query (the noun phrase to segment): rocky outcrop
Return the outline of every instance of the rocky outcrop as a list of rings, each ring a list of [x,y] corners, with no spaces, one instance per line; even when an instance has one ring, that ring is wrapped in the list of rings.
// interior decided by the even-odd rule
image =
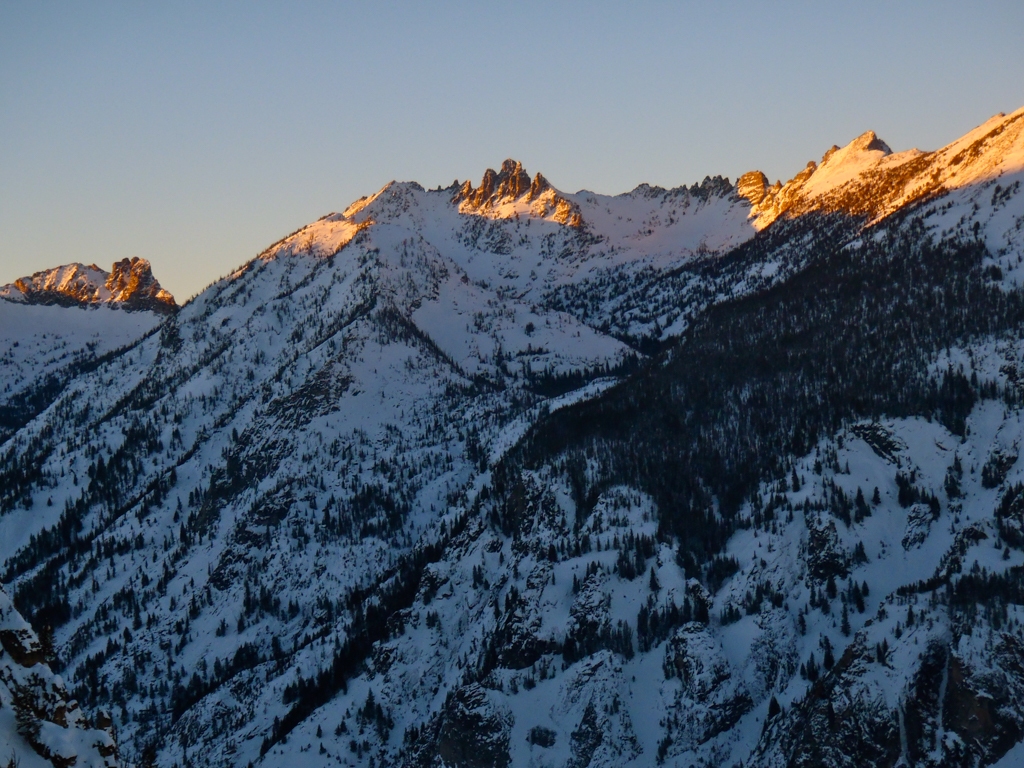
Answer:
[[[814,579],[823,582],[830,578],[842,578],[848,574],[848,563],[847,558],[841,547],[834,520],[807,515],[808,538],[807,545],[807,563],[809,575]]]
[[[860,683],[872,661],[871,654],[863,645],[854,643],[847,651],[830,674],[811,687],[805,699],[796,704],[791,712],[770,720],[749,764],[759,766],[787,765],[796,768],[827,765],[848,768],[867,766],[880,768],[896,765],[901,755],[900,725],[897,714],[886,706],[880,693]]]
[[[737,193],[742,197],[748,200],[752,206],[756,206],[760,204],[768,194],[770,189],[768,180],[764,173],[760,171],[751,171],[740,176],[737,182]]]
[[[1001,757],[1024,736],[1024,647],[1019,638],[1010,633],[997,633],[992,640],[973,636],[949,654],[948,679],[939,727],[953,731],[960,741],[947,751],[946,764],[961,766],[991,764]],[[992,642],[991,658],[985,659],[969,652],[970,645],[982,645]]]
[[[872,131],[867,131],[842,148],[834,146],[826,152],[820,163],[809,162],[805,169],[784,184],[777,182],[770,186],[762,173],[755,171],[742,175],[735,191],[751,204],[751,220],[757,229],[763,229],[781,217],[794,218],[813,212],[841,213],[870,221],[878,221],[908,205],[930,199],[950,191],[970,186],[983,186],[1006,174],[1020,173],[1021,151],[1024,146],[1024,109],[1009,115],[1000,114],[953,143],[932,153],[912,150],[894,154],[888,145]],[[1001,185],[992,201],[998,202],[998,194],[1004,192]]]
[[[673,722],[672,753],[691,750],[734,726],[755,704],[743,684],[732,679],[732,671],[719,643],[702,623],[692,622],[680,628],[666,644],[664,666],[666,679],[677,678],[681,686],[676,696],[677,709],[688,712],[685,719]]]
[[[793,709],[767,724],[749,766],[891,766],[901,764],[932,767],[992,765],[1024,736],[1024,718],[1021,714],[1024,674],[1021,642],[1010,633],[999,633],[991,638],[963,637],[958,643],[934,637],[915,653],[918,660],[908,672],[907,684],[897,702],[889,701],[878,679],[896,673],[887,661],[881,659],[859,638],[848,648],[833,670],[811,687],[806,697],[794,703]],[[982,660],[975,651],[991,642],[990,659]]]
[[[45,662],[46,650],[39,638],[15,608],[5,592],[0,590],[0,742],[5,747],[0,758],[16,765],[27,761],[34,765],[40,756],[56,768],[113,768],[119,764],[117,748],[112,735],[112,721],[105,715],[98,716],[94,727],[74,700],[70,699],[61,678],[53,674]]]
[[[172,295],[162,288],[152,273],[151,266],[148,260],[136,257],[114,263],[106,281],[106,287],[110,293],[109,301],[119,303],[126,309],[147,310],[166,313],[176,310],[176,304]]]
[[[592,701],[587,706],[580,724],[573,732],[571,736],[571,751],[572,757],[569,763],[569,768],[584,768],[590,764],[596,751],[604,739],[604,732],[597,718],[597,711]]]
[[[445,764],[454,768],[504,768],[510,764],[509,745],[511,722],[511,714],[498,709],[490,702],[486,690],[474,683],[455,690],[446,706],[438,743],[438,752]]]
[[[102,304],[130,310],[152,311],[161,314],[169,314],[177,311],[177,305],[172,295],[164,289],[153,275],[150,263],[145,259],[134,257],[114,263],[109,273],[95,265],[69,264],[21,278],[0,289],[0,297],[13,301],[31,304],[70,306],[94,306]]]
[[[531,188],[531,180],[520,162],[508,159],[503,162],[500,172],[496,172],[492,169],[486,169],[479,187],[475,191],[468,181],[456,197],[464,195],[464,199],[471,207],[478,208],[493,206],[509,200],[514,200],[528,194]]]
[[[479,186],[475,189],[468,180],[461,186],[452,198],[452,202],[458,206],[461,213],[472,213],[504,218],[524,212],[553,220],[574,228],[581,228],[584,224],[579,206],[563,196],[538,172],[532,181],[520,162],[507,158],[503,163],[500,171],[486,170]]]

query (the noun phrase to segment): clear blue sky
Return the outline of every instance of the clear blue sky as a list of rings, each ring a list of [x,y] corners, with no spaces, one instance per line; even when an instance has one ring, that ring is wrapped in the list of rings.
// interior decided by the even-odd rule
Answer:
[[[843,144],[870,127],[895,149],[940,147],[991,116],[1024,106],[1024,2],[589,2],[585,3],[71,2],[0,0],[0,285],[37,270],[73,261],[108,265],[129,255],[149,258],[160,281],[182,301],[280,237],[396,178],[430,186],[479,177],[510,155],[566,191],[624,192],[641,182],[670,186],[757,169],[786,180],[834,143]]]

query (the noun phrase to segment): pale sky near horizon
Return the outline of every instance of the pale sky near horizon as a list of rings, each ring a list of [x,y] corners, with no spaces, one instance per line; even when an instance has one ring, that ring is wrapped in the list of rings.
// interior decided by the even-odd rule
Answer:
[[[406,3],[20,2],[0,0],[0,285],[38,270],[76,261],[108,267],[115,260],[136,255],[148,258],[159,281],[182,302],[283,235],[396,179],[418,181],[428,187],[479,177],[511,156],[565,191],[625,192],[642,182],[674,187],[719,174],[732,178],[755,168],[784,181],[829,149],[873,128],[894,150],[939,148],[991,116],[1024,106],[1024,2],[776,2]]]

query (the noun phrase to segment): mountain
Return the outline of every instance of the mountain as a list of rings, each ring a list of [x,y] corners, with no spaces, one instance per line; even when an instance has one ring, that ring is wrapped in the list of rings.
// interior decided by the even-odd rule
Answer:
[[[30,304],[70,306],[94,306],[104,304],[128,310],[147,310],[168,315],[176,311],[177,306],[172,295],[162,288],[152,273],[150,262],[135,256],[114,263],[109,274],[95,265],[86,266],[76,263],[39,272],[0,288],[0,298]]]
[[[50,405],[68,382],[77,375],[96,366],[109,355],[130,345],[156,328],[166,316],[178,310],[173,298],[153,277],[149,261],[137,258],[114,263],[110,274],[94,266],[72,264],[37,273],[0,288],[0,345],[5,350],[0,357],[0,440],[4,440]]]
[[[895,153],[870,131],[779,185],[758,172],[671,189],[643,186],[620,196],[564,192],[511,159],[472,182],[432,190],[398,181],[285,237],[171,314],[41,306],[0,302],[0,311],[154,318],[102,343],[83,365],[47,368],[60,352],[10,357],[25,382],[53,381],[0,435],[0,576],[19,611],[38,629],[52,626],[53,667],[84,712],[110,711],[124,759],[166,765],[638,766],[655,765],[996,765],[1022,756],[1024,538],[1021,410],[1024,111],[997,117],[940,151]],[[39,277],[39,292],[64,280]]]
[[[840,211],[877,221],[899,210],[928,200],[942,198],[961,207],[971,198],[980,204],[979,192],[993,186],[999,178],[1008,177],[1015,183],[1024,166],[1024,142],[1021,134],[1024,112],[1023,108],[1010,115],[999,114],[951,144],[937,151],[925,152],[915,149],[896,154],[870,130],[843,148],[833,147],[825,154],[820,164],[810,162],[805,169],[784,185],[777,182],[769,188],[766,177],[758,171],[747,174],[739,180],[740,192],[750,201],[758,229],[764,228],[783,215],[798,216],[813,211]]]
[[[475,191],[470,182],[465,182],[451,201],[459,205],[459,212],[502,218],[523,214],[553,221],[580,229],[584,224],[579,206],[557,192],[541,174],[537,173],[532,181],[519,162],[507,159],[498,173],[490,169],[486,172],[479,187]]]

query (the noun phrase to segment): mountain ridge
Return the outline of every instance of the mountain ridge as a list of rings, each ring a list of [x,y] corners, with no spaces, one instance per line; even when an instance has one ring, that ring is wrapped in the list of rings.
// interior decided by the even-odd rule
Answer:
[[[870,131],[772,191],[762,173],[667,190],[644,185],[618,196],[561,192],[511,160],[473,185],[433,190],[398,181],[283,238],[179,308],[68,368],[64,336],[25,332],[65,308],[0,302],[5,323],[23,314],[3,369],[21,415],[0,438],[0,575],[22,616],[52,632],[58,670],[83,711],[111,710],[126,760],[154,756],[158,766],[217,765],[505,766],[872,765],[988,765],[1022,750],[1024,679],[1007,661],[1024,638],[1024,524],[1019,453],[1024,353],[1017,330],[1024,315],[1018,113],[994,119],[937,153],[894,153]],[[72,314],[118,320],[153,316],[100,309]],[[578,209],[580,224],[556,217],[555,195]]]
[[[133,311],[150,311],[160,314],[170,314],[177,310],[177,305],[172,295],[162,288],[154,276],[149,262],[139,256],[114,262],[109,273],[95,265],[69,264],[37,272],[0,288],[0,297],[9,301],[33,304],[87,307],[105,305]]]
[[[933,152],[910,150],[896,154],[870,130],[841,149],[834,147],[826,153],[819,165],[813,162],[788,182],[767,187],[767,179],[750,174],[743,176],[759,229],[764,228],[783,215],[799,215],[815,210],[845,211],[877,221],[903,207],[989,181],[1002,175],[1020,173],[1024,166],[1024,107],[1008,115],[1000,113],[953,142]]]

